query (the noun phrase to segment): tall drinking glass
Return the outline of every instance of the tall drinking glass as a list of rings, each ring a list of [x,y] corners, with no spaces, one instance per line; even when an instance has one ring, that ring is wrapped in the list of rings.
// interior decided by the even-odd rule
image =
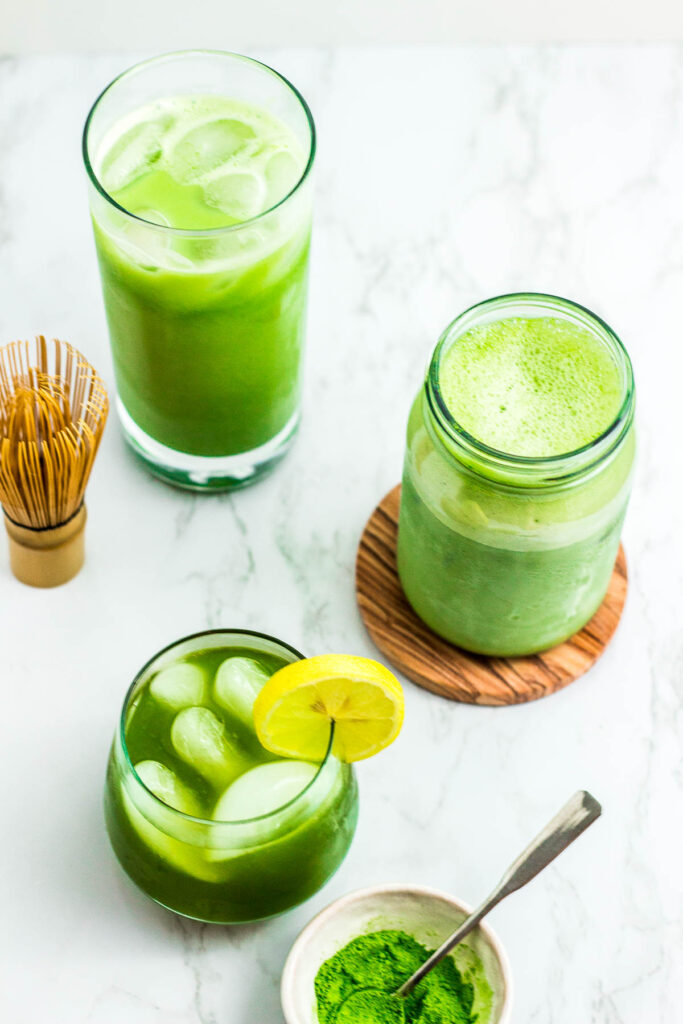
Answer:
[[[84,129],[83,154],[89,181],[89,199],[116,376],[118,410],[127,443],[154,474],[176,485],[199,490],[235,488],[254,481],[281,460],[293,440],[299,420],[316,132],[310,110],[298,91],[280,74],[253,59],[224,52],[186,51],[161,56],[134,66],[113,81],[93,104]]]

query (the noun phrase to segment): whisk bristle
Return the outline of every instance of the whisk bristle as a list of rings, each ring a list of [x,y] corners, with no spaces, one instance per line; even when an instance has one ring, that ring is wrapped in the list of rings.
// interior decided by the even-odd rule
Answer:
[[[96,371],[71,344],[54,339],[49,346],[43,335],[35,339],[35,356],[31,357],[31,344],[27,341],[14,342],[0,349],[0,502],[9,518],[19,525],[35,528],[47,528],[61,525],[77,512],[83,501],[85,489],[106,421],[109,405],[106,390]]]

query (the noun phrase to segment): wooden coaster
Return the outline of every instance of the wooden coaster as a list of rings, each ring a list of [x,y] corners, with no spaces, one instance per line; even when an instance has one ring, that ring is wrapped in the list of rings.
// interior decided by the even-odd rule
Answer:
[[[419,685],[447,698],[463,702],[499,706],[529,701],[554,693],[586,672],[600,657],[615,632],[623,610],[627,589],[627,570],[624,549],[620,546],[606,597],[597,612],[582,630],[560,645],[536,655],[514,658],[500,658],[476,655],[450,644],[431,631],[415,613],[403,594],[396,567],[396,550],[400,493],[399,485],[388,493],[370,516],[359,544],[356,566],[356,594],[362,618],[376,646],[404,674]]]

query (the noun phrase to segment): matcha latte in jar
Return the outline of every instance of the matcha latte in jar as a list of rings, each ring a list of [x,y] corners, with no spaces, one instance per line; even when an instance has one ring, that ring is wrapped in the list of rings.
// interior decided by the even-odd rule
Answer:
[[[579,305],[553,296],[529,293],[501,296],[472,307],[455,320],[440,338],[409,417],[398,535],[398,569],[404,592],[417,614],[441,637],[472,652],[498,656],[518,656],[539,652],[565,640],[588,622],[606,596],[630,492],[635,443],[633,425],[635,395],[631,362],[620,340],[603,321]]]

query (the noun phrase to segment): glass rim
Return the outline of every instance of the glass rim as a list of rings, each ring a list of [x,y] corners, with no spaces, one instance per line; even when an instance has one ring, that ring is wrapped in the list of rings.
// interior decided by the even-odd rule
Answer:
[[[612,451],[626,433],[633,419],[635,388],[632,364],[625,346],[614,330],[598,315],[588,308],[572,300],[549,293],[537,292],[513,292],[498,295],[471,305],[454,319],[443,331],[431,357],[424,386],[429,406],[438,423],[451,439],[468,453],[491,466],[531,474],[542,471],[564,475],[584,472]],[[531,305],[552,314],[570,313],[595,335],[608,344],[618,360],[623,380],[623,398],[619,409],[610,424],[595,438],[584,445],[570,451],[548,456],[526,456],[512,454],[495,448],[476,438],[458,422],[448,408],[441,392],[439,380],[441,361],[446,352],[469,328],[478,325],[478,314],[497,309],[506,310],[522,304]]]
[[[330,722],[330,734],[325,754],[315,774],[301,791],[282,805],[264,814],[249,818],[233,819],[210,819],[192,815],[171,806],[161,799],[145,784],[136,771],[130,756],[126,742],[126,714],[132,697],[138,685],[153,664],[163,655],[184,643],[205,637],[229,634],[234,636],[255,638],[272,642],[296,655],[295,660],[303,660],[305,656],[294,647],[269,634],[247,629],[224,627],[199,631],[180,638],[166,645],[149,658],[136,674],[125,695],[118,725],[118,738],[123,752],[125,765],[136,783],[152,800],[166,811],[186,821],[209,826],[237,826],[263,822],[274,817],[295,804],[314,786],[331,759],[334,739],[334,722]]]
[[[317,137],[314,119],[308,104],[298,89],[282,74],[264,62],[236,52],[202,48],[176,50],[157,55],[138,62],[120,72],[100,91],[89,110],[84,125],[81,144],[82,156],[88,178],[98,193],[114,208],[134,220],[161,231],[184,237],[215,237],[256,224],[281,207],[298,192],[311,175],[317,148]],[[304,111],[310,134],[310,143],[308,157],[301,173],[292,188],[276,203],[252,217],[234,224],[205,229],[177,228],[147,220],[132,212],[117,202],[104,186],[93,168],[88,149],[89,132],[95,113],[101,101],[119,82],[153,65],[191,56],[196,57],[206,56],[228,58],[247,64],[257,65],[279,80],[296,98]]]

